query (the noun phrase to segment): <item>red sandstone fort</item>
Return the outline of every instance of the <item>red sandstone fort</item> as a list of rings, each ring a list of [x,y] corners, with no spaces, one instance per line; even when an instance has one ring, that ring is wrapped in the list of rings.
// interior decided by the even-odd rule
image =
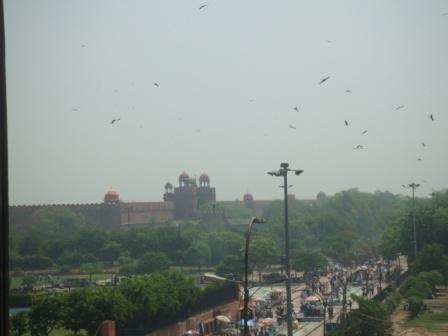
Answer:
[[[26,227],[32,223],[32,215],[38,209],[55,206],[66,207],[83,216],[86,223],[97,225],[107,228],[114,228],[123,226],[136,227],[150,223],[162,223],[177,220],[194,220],[199,218],[199,209],[205,204],[238,205],[253,209],[258,215],[271,200],[255,201],[250,193],[246,193],[241,201],[216,201],[216,189],[210,186],[210,177],[205,173],[200,176],[197,184],[196,178],[190,178],[188,174],[184,172],[178,177],[179,184],[176,188],[169,182],[165,184],[165,191],[162,202],[125,202],[121,200],[117,192],[111,190],[106,193],[102,203],[86,204],[37,205],[15,206],[10,206],[10,220],[11,226],[18,228]],[[295,198],[291,194],[289,198]]]

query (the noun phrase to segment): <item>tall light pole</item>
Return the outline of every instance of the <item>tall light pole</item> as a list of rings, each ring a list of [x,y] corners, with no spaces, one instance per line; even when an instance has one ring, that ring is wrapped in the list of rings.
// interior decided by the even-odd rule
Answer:
[[[419,187],[420,185],[413,182],[408,185],[409,186],[403,185],[404,188],[411,188],[412,190],[412,206],[413,226],[413,236],[414,254],[414,260],[416,259],[417,255],[417,243],[416,226],[416,222],[415,203],[415,189]]]
[[[244,306],[243,311],[244,327],[244,331],[243,335],[248,336],[248,309],[249,299],[248,276],[248,266],[249,246],[251,233],[253,224],[264,223],[264,220],[256,217],[252,217],[251,222],[250,221],[248,230],[246,234],[244,262],[245,262],[245,267],[244,290]]]
[[[286,280],[286,289],[287,311],[286,317],[287,323],[287,328],[288,336],[293,336],[292,319],[292,312],[291,289],[290,272],[289,249],[288,209],[288,185],[287,178],[288,172],[292,171],[296,175],[300,175],[304,170],[296,170],[290,169],[288,163],[280,163],[280,169],[276,171],[268,172],[269,175],[278,177],[283,175],[284,181],[284,218],[285,224],[285,258]]]

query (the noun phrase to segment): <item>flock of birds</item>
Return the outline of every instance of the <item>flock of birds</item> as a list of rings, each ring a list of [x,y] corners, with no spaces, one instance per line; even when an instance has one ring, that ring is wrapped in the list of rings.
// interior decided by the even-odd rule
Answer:
[[[320,85],[324,83],[330,79],[330,75],[318,81],[318,85]],[[361,150],[366,148],[362,145],[358,144],[352,149],[357,150]],[[406,105],[400,105],[395,107],[396,110],[400,110],[406,107],[404,106]],[[434,115],[430,113],[429,118],[430,120],[435,121]],[[299,112],[299,109],[297,105],[293,107],[293,111]],[[345,119],[344,123],[347,128],[349,125],[349,121]],[[291,123],[288,127],[295,130],[297,128],[293,125]],[[361,134],[364,135],[368,133],[368,130],[363,130]],[[345,93],[351,93],[351,89],[346,89]],[[423,142],[421,142],[422,147],[426,147],[426,144]],[[422,158],[418,158],[417,161],[422,161]],[[328,40],[327,40],[327,42],[332,42]]]
[[[326,76],[320,80],[317,84],[321,85],[328,81],[332,76]],[[365,149],[365,145],[357,144],[352,150],[361,150]],[[115,118],[110,121],[110,124],[114,124],[120,121],[122,118]],[[395,107],[395,110],[400,110],[405,108],[405,105],[400,105]],[[207,2],[206,4],[201,5],[197,10],[202,10],[208,6]],[[294,111],[298,113],[299,112],[299,108],[296,104],[293,108]],[[431,121],[435,121],[434,115],[430,113],[429,117]],[[345,119],[344,122],[345,126],[349,128],[349,121]],[[155,82],[153,84],[156,89],[160,87],[159,83]],[[293,124],[289,124],[290,129],[296,130],[296,128]],[[363,130],[361,134],[364,135],[368,133],[368,129]],[[425,148],[426,146],[425,142],[421,142],[422,147]],[[351,93],[351,89],[346,89],[345,92],[347,93]],[[448,12],[442,14],[442,16],[448,16]],[[84,48],[87,46],[83,43],[80,47]],[[332,43],[332,40],[326,40],[327,43]],[[72,111],[78,111],[78,108],[73,108]],[[419,157],[417,160],[422,162],[422,158]],[[200,131],[200,129],[195,130],[198,134]],[[254,102],[253,97],[249,102]],[[179,120],[183,120],[180,117]]]

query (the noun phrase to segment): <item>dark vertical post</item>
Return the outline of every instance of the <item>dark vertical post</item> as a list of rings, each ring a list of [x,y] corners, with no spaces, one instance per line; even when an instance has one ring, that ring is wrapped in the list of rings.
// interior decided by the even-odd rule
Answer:
[[[284,206],[285,228],[285,258],[286,280],[286,290],[287,310],[287,314],[286,318],[287,322],[287,328],[288,336],[293,336],[292,323],[292,313],[291,290],[290,270],[289,249],[289,234],[288,211],[288,184],[287,179],[288,167],[288,163],[280,163],[283,171],[284,183]]]
[[[417,246],[416,227],[416,223],[415,204],[415,188],[418,186],[414,183],[411,184],[412,192],[412,203],[413,221],[413,234],[414,252],[414,260],[416,259],[417,255]]]
[[[248,315],[249,307],[248,309],[249,299],[248,276],[248,264],[249,248],[251,232],[253,224],[258,223],[264,223],[265,220],[254,217],[250,222],[248,230],[246,234],[245,248],[244,259],[245,272],[244,281],[244,305],[243,312],[244,326],[243,335],[248,336],[249,334],[248,325],[247,320],[248,322]]]
[[[346,318],[347,314],[347,301],[346,297],[348,281],[346,280],[345,279],[343,283],[342,281],[343,290],[342,305],[342,309],[341,320],[343,320]]]
[[[326,310],[327,304],[327,300],[325,297],[323,304],[324,304],[324,308],[323,325],[323,336],[326,336]]]
[[[249,229],[246,235],[245,250],[245,268],[244,289],[244,305],[243,312],[244,326],[244,330],[243,334],[244,336],[248,336],[248,324],[247,322],[248,318],[247,314],[248,310],[249,297],[248,278],[248,258],[249,250],[250,234],[252,223],[251,223],[249,227]]]
[[[368,268],[365,272],[365,279],[366,293],[367,298],[369,295],[369,275]]]
[[[8,208],[9,204],[8,197],[8,162],[7,129],[7,111],[6,92],[5,47],[4,15],[3,6],[3,1],[0,0],[0,81],[0,171],[0,201],[1,205],[0,210],[0,215],[1,219],[0,226],[0,264],[1,268],[0,285],[0,335],[8,335],[9,327],[9,252],[8,248],[9,238],[9,219]]]

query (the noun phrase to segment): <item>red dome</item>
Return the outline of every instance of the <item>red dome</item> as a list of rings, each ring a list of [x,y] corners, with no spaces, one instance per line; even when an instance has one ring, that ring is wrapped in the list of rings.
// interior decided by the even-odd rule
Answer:
[[[107,192],[104,197],[104,202],[107,203],[111,203],[118,202],[119,200],[119,194],[115,191],[111,190]]]

